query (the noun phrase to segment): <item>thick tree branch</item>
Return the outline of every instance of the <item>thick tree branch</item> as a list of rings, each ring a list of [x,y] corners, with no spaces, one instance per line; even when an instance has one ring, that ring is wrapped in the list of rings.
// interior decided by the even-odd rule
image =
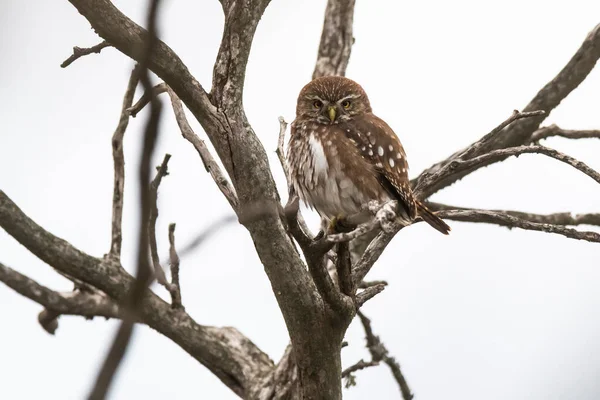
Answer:
[[[519,218],[515,216],[500,212],[483,210],[444,210],[437,213],[439,217],[453,220],[467,222],[487,223],[494,224],[511,228],[517,228],[559,234],[569,238],[600,243],[600,233],[588,231],[580,231],[559,225],[554,225],[546,223],[533,222]]]
[[[462,174],[466,171],[469,173],[478,169],[496,162],[500,162],[511,156],[517,156],[522,154],[533,153],[542,154],[568,164],[584,173],[596,181],[600,183],[600,174],[588,166],[584,163],[557,151],[543,146],[535,145],[528,145],[496,150],[468,160],[461,160],[457,159],[453,160],[433,174],[424,176],[418,183],[414,190],[417,196],[423,198],[428,198],[439,187],[439,183],[449,181]]]
[[[170,87],[175,91],[202,125],[213,143],[229,174],[233,173],[227,141],[227,121],[223,114],[219,113],[200,84],[191,74],[177,54],[163,42],[159,40],[152,53],[149,62],[149,68],[155,73]],[[141,61],[144,53],[148,32],[118,10],[110,0],[69,0],[88,21],[99,36],[111,43],[118,50],[137,61]]]
[[[600,213],[573,214],[569,212],[564,212],[548,214],[539,214],[508,210],[486,210],[460,207],[438,203],[429,202],[427,204],[430,209],[435,211],[444,210],[457,210],[494,212],[509,215],[524,220],[537,223],[567,226],[590,225],[600,226]]]
[[[78,291],[62,293],[54,291],[46,287],[39,284],[30,278],[0,263],[0,281],[18,293],[26,297],[43,306],[52,312],[62,315],[74,315],[83,316],[89,318],[96,316],[100,316],[108,318],[119,318],[122,316],[116,303],[106,296],[100,294]]]
[[[554,124],[538,129],[531,135],[530,142],[536,143],[541,140],[546,139],[550,137],[561,137],[569,139],[573,139],[600,138],[600,130],[569,130],[563,129]]]
[[[61,68],[65,68],[72,64],[73,62],[82,57],[91,54],[100,54],[101,50],[107,47],[111,47],[111,44],[105,40],[98,44],[89,48],[81,48],[77,46],[73,47],[73,54],[66,59],[63,63],[60,64]]]
[[[109,256],[117,260],[120,260],[122,240],[122,222],[124,193],[124,183],[125,177],[124,166],[125,162],[124,158],[123,143],[124,135],[129,123],[129,116],[127,109],[131,106],[137,85],[139,81],[139,67],[137,66],[132,70],[123,100],[119,122],[112,138],[112,146],[114,169],[114,179],[112,213],[112,226],[111,243]]]
[[[233,328],[221,328],[198,325],[187,313],[171,309],[170,305],[148,290],[140,309],[140,319],[146,324],[169,338],[215,374],[223,383],[240,396],[254,384],[255,378],[271,371],[273,364],[269,357],[238,331]],[[16,206],[4,192],[0,191],[0,226],[9,234],[41,260],[60,271],[100,289],[118,303],[124,302],[134,283],[134,279],[115,262],[111,260],[92,257],[75,248],[69,243],[51,234],[35,223]]]
[[[485,146],[481,146],[475,156],[486,153],[491,150],[518,146],[531,142],[531,137],[543,121],[550,113],[565,98],[587,77],[600,57],[600,25],[597,25],[588,35],[583,43],[571,59],[558,75],[543,88],[538,93],[523,110],[524,113],[539,110],[545,111],[544,115],[517,121],[504,129],[501,135],[496,135]],[[472,169],[464,170],[448,176],[446,179],[433,182],[422,194],[426,197],[450,185],[479,168],[489,165],[484,163]],[[423,181],[455,159],[456,153],[448,159],[438,163],[422,172],[418,177],[410,183],[421,186]],[[490,163],[495,161],[489,160]]]
[[[313,79],[319,77],[337,75],[344,76],[349,60],[352,46],[354,42],[353,31],[353,23],[355,0],[329,0],[326,8],[324,22],[316,65],[313,74]]]
[[[347,296],[354,297],[356,289],[352,278],[351,269],[352,268],[350,256],[348,243],[342,242],[337,245],[337,258],[335,263],[340,291]]]

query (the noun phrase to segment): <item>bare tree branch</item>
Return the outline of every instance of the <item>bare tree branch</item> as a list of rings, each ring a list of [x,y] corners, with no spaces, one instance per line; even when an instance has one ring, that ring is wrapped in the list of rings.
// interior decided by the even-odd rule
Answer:
[[[151,280],[151,266],[148,258],[149,252],[149,245],[148,236],[152,206],[150,186],[151,161],[159,132],[158,128],[161,114],[161,104],[155,96],[151,100],[151,112],[146,126],[139,170],[140,192],[140,205],[141,215],[138,236],[138,250],[136,274],[136,279],[129,295],[127,305],[133,315],[137,315],[144,294]],[[93,388],[89,396],[89,400],[101,400],[105,398],[114,376],[128,347],[134,327],[134,316],[127,316],[122,322],[104,362],[99,372]],[[156,17],[160,0],[151,0],[147,17],[148,33],[144,46],[144,51],[140,64],[140,80],[146,91],[151,91],[151,86],[148,71],[153,50],[157,43]]]
[[[531,135],[530,142],[536,143],[541,140],[556,136],[571,139],[600,138],[600,130],[569,130],[563,129],[554,124],[538,129]]]
[[[358,314],[366,334],[367,345],[372,357],[372,361],[383,361],[388,365],[395,379],[398,384],[404,400],[410,400],[414,397],[401,371],[399,363],[392,357],[390,357],[387,349],[378,336],[376,336],[373,332],[370,319],[366,317],[360,310],[357,314]]]
[[[510,117],[495,128],[489,133],[484,136],[479,140],[471,145],[456,158],[465,159],[471,158],[481,153],[481,149],[483,148],[496,138],[502,131],[506,127],[512,123],[521,119],[534,117],[537,116],[542,116],[546,113],[542,110],[540,110],[529,112],[520,112],[515,109]]]
[[[184,312],[177,312],[168,304],[148,290],[140,311],[141,321],[169,338],[207,368],[234,392],[241,396],[254,383],[256,376],[262,376],[273,369],[273,362],[256,345],[234,328],[220,328],[200,325]],[[65,241],[51,234],[38,225],[19,209],[5,193],[0,190],[0,227],[41,260],[59,271],[99,289],[120,304],[125,303],[135,280],[113,260],[93,257],[86,254]]]
[[[129,122],[129,116],[126,110],[131,106],[137,85],[139,81],[139,69],[137,65],[132,71],[130,77],[124,96],[118,125],[112,137],[112,145],[114,169],[114,183],[113,194],[112,217],[112,227],[111,244],[109,256],[117,260],[120,260],[122,240],[122,221],[124,194],[124,182],[125,178],[124,167],[124,163],[123,138]]]
[[[379,361],[373,361],[365,362],[365,361],[361,359],[356,364],[352,365],[344,370],[342,373],[342,378],[346,378],[348,377],[354,372],[370,367],[378,366],[379,365]],[[346,387],[352,386],[350,385],[346,385]]]
[[[559,234],[569,238],[594,242],[600,242],[600,233],[588,231],[580,231],[562,226],[543,223],[533,222],[521,219],[511,215],[500,212],[481,210],[449,210],[445,211],[440,211],[436,214],[443,218],[459,221],[468,222],[487,223],[494,224],[511,228],[519,228],[529,230],[539,231]]]
[[[352,46],[354,42],[353,31],[353,21],[355,0],[329,0],[326,7],[324,22],[317,60],[314,72],[312,78],[314,79],[319,77],[337,75],[344,76],[350,56]]]
[[[337,248],[337,259],[335,264],[336,268],[339,286],[339,290],[344,294],[353,298],[355,294],[356,288],[354,284],[351,272],[352,267],[351,262],[348,243],[344,242],[342,243],[338,243]]]
[[[366,288],[361,292],[356,295],[356,305],[358,309],[363,306],[366,302],[374,297],[385,289],[386,285],[384,284],[375,284],[377,285],[370,286]]]
[[[494,212],[509,215],[524,220],[537,223],[568,226],[587,225],[591,225],[600,226],[600,213],[573,214],[569,212],[564,212],[548,214],[539,214],[508,210],[485,210],[454,206],[439,203],[429,202],[428,207],[434,211],[445,210],[458,210]]]
[[[285,138],[285,133],[288,125],[284,118],[281,116],[277,119],[279,119],[280,126],[280,130],[278,138],[278,142],[276,152],[285,175],[288,186],[289,187],[291,183],[286,159],[285,154],[284,146]]]
[[[111,300],[106,296],[79,291],[62,293],[54,291],[46,287],[41,285],[30,278],[0,263],[0,281],[18,293],[30,299],[39,304],[43,305],[46,309],[59,315],[79,315],[88,318],[96,316],[100,316],[108,318],[120,318],[121,314],[116,303]]]
[[[154,271],[157,282],[170,292],[173,307],[177,309],[180,305],[180,300],[178,292],[178,287],[170,283],[167,279],[164,271],[161,265],[157,247],[156,232],[156,222],[159,214],[157,205],[158,193],[158,189],[163,177],[168,175],[168,163],[171,156],[170,154],[166,154],[161,164],[157,169],[156,175],[150,186],[150,220],[148,224],[148,236],[150,252]]]
[[[65,68],[81,57],[94,53],[99,54],[101,50],[107,47],[111,47],[111,44],[105,40],[98,44],[89,48],[81,48],[77,46],[73,47],[73,54],[66,59],[63,63],[60,64],[61,68]]]
[[[564,68],[560,71],[558,75],[543,88],[538,93],[522,111],[529,112],[537,110],[545,111],[544,115],[520,120],[504,129],[502,135],[497,135],[484,146],[479,148],[479,154],[474,154],[474,156],[483,154],[491,150],[518,146],[531,142],[531,136],[550,113],[565,98],[587,77],[600,57],[600,25],[597,25],[588,35],[583,43]],[[450,175],[445,179],[434,182],[422,194],[427,197],[459,180],[479,168],[489,165],[484,163],[475,168],[466,170]],[[414,186],[419,185],[431,175],[436,173],[454,159],[455,154],[448,159],[438,163],[422,172],[417,178],[410,181]],[[490,164],[496,161],[488,160]]]
[[[362,289],[366,289],[366,288],[378,285],[382,285],[387,286],[388,284],[388,282],[383,280],[375,280],[373,281],[362,281],[358,286],[358,288]]]
[[[184,309],[183,304],[182,306],[181,289],[179,275],[180,260],[177,253],[175,245],[175,235],[174,235],[176,224],[171,222],[168,229],[169,245],[170,243],[169,251],[170,257],[171,279],[172,280],[171,285],[175,289],[172,293],[172,307],[176,309]]]
[[[511,156],[516,156],[528,153],[535,153],[542,154],[568,164],[584,173],[596,181],[600,183],[600,174],[588,166],[584,163],[557,151],[543,146],[535,145],[528,145],[496,150],[468,160],[453,160],[433,174],[424,176],[418,183],[414,190],[415,194],[419,197],[426,198],[430,196],[439,186],[439,182],[445,182],[450,180],[466,171],[471,172],[476,170],[483,166],[502,161]]]
[[[217,163],[214,159],[204,141],[199,138],[192,129],[188,122],[182,105],[180,100],[175,93],[171,89],[167,88],[178,125],[184,138],[192,144],[198,153],[203,163],[206,170],[211,176],[235,212],[237,210],[239,203],[235,190],[226,177]]]
[[[132,106],[131,104],[126,110],[130,116],[135,118],[140,111],[150,102],[152,97],[155,97],[167,91],[168,86],[163,82],[155,86],[154,86],[150,92],[145,92],[136,103]]]

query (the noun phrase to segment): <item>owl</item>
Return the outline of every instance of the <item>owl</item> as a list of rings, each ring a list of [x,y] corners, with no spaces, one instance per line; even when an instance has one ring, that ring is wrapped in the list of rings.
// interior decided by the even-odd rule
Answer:
[[[384,121],[373,114],[367,94],[359,84],[347,78],[339,76],[315,78],[301,90],[297,102],[296,117],[291,126],[291,135],[287,152],[288,168],[293,189],[304,203],[313,208],[327,221],[339,221],[351,226],[368,221],[373,216],[365,207],[372,199],[382,204],[391,200],[398,200],[397,218],[406,225],[419,216],[434,228],[445,234],[449,233],[450,227],[432,212],[413,195],[408,178],[408,164],[402,144],[392,129]]]

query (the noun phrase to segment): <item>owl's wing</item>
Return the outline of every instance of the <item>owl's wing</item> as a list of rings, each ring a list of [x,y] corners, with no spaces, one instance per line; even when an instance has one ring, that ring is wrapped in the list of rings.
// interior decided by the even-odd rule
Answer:
[[[417,204],[412,194],[408,174],[408,164],[402,144],[392,129],[381,119],[371,113],[365,113],[340,126],[344,131],[345,135],[358,147],[360,154],[374,166],[381,185],[389,192],[391,196],[397,199],[405,209],[409,217],[415,218],[417,214]]]

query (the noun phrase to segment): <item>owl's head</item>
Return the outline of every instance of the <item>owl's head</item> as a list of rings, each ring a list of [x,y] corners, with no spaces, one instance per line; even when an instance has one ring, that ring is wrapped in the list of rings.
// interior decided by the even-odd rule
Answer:
[[[351,119],[354,115],[358,115],[366,112],[371,112],[369,100],[363,88],[357,83],[350,79],[339,76],[318,77],[309,83],[302,89],[298,98],[296,113],[298,117],[317,120],[321,124],[335,124]]]

